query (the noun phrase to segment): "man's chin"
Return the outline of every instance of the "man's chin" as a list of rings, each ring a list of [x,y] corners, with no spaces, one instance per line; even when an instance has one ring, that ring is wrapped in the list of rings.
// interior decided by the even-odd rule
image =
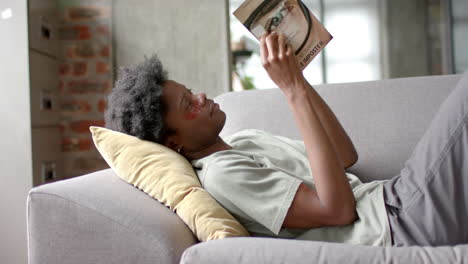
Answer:
[[[219,135],[223,129],[226,123],[226,114],[223,112],[222,111],[223,117],[220,122],[218,127],[217,128],[217,134]]]
[[[222,117],[222,122],[221,129],[223,129],[226,123],[227,117],[227,116],[225,112],[221,111],[223,118]]]

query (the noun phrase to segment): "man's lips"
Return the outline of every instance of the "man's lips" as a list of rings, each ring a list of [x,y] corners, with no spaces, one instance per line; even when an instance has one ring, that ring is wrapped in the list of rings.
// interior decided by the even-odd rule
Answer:
[[[213,101],[209,101],[211,102],[210,106],[209,110],[210,108],[210,117],[212,115],[214,107],[214,102]]]
[[[213,115],[213,112],[217,109],[218,105],[219,104],[217,104],[213,101],[211,101],[210,110],[210,115]]]

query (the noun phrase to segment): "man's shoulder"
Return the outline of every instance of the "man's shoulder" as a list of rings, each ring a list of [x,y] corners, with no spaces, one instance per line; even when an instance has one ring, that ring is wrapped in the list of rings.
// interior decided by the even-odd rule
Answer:
[[[205,181],[216,181],[224,179],[227,180],[234,179],[231,177],[240,177],[238,174],[247,173],[251,170],[259,167],[253,155],[251,155],[245,152],[232,150],[228,150],[226,151],[222,151],[222,153],[214,153],[209,162],[205,164],[204,171]]]

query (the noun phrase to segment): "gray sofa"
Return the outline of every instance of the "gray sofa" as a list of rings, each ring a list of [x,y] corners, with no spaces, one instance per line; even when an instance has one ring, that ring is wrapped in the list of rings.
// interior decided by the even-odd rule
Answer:
[[[27,203],[29,264],[38,264],[130,263],[134,264],[153,263],[348,263],[468,263],[468,245],[429,247],[393,247],[389,248],[282,239],[253,237],[231,238],[200,243],[179,217],[162,204],[122,180],[112,170],[107,169],[78,177],[36,187],[29,192]],[[418,77],[355,83],[320,85],[315,87],[332,109],[354,143],[359,155],[358,163],[347,170],[365,181],[387,179],[398,173],[435,114],[439,106],[456,84],[461,75]],[[255,128],[296,139],[301,138],[290,110],[279,89],[269,89],[226,93],[215,98],[227,115],[226,125],[221,134],[222,137],[242,129]]]

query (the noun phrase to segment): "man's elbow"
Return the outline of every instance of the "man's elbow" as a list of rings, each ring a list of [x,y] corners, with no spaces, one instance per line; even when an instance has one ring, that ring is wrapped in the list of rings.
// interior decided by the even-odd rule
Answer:
[[[353,166],[358,160],[358,156],[357,152],[352,152],[354,153],[350,155],[348,159],[343,163],[345,163],[344,165],[344,169],[346,169]]]
[[[341,214],[335,219],[338,219],[338,225],[348,225],[354,223],[358,218],[357,212],[356,209],[356,203],[354,199],[353,200],[352,205],[351,205],[346,209],[341,211]]]
[[[345,225],[349,225],[355,222],[358,218],[358,216],[356,210],[356,202],[353,198],[353,203],[350,207],[343,215],[341,219],[342,219],[342,224]]]
[[[342,221],[343,225],[349,225],[354,223],[358,218],[358,216],[356,210],[354,210],[350,213],[349,213],[345,216],[344,216]]]

